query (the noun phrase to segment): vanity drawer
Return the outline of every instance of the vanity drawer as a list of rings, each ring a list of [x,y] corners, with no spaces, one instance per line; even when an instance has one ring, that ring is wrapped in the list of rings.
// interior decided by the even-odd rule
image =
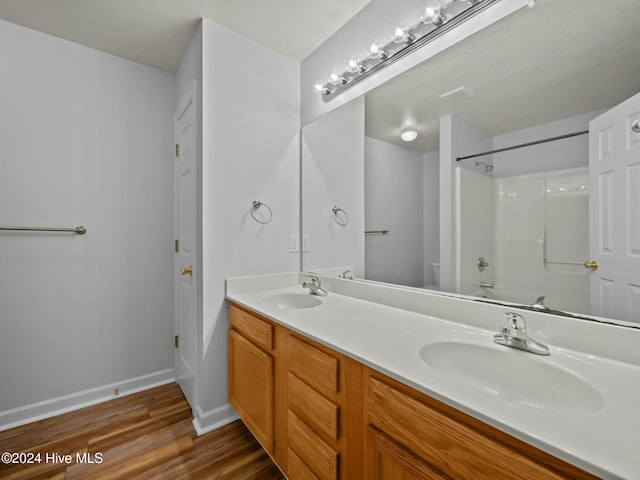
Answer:
[[[231,303],[229,312],[230,318],[230,327],[241,333],[257,345],[266,350],[271,351],[273,348],[274,326],[269,323],[246,311],[232,304]]]
[[[318,480],[318,478],[297,455],[290,449],[288,449],[287,454],[287,473],[290,478],[297,480]]]
[[[418,399],[417,394],[410,395],[402,391],[402,387],[394,387],[372,376],[368,380],[368,422],[446,475],[455,478],[493,479],[498,478],[539,479],[554,479],[567,478],[552,470],[546,468],[530,458],[485,434],[493,427],[486,426],[486,432],[474,429],[435,409]]]
[[[337,440],[339,436],[339,406],[320,394],[297,377],[290,372],[288,375],[288,387],[289,409],[293,410],[297,415],[303,418],[311,426],[332,440]]]
[[[288,367],[290,371],[319,392],[330,397],[339,391],[338,373],[340,360],[316,348],[292,335],[290,335],[288,345]]]
[[[302,462],[307,465],[312,472],[321,480],[337,480],[338,476],[338,454],[321,439],[301,420],[292,412],[288,410],[288,437],[289,447]]]

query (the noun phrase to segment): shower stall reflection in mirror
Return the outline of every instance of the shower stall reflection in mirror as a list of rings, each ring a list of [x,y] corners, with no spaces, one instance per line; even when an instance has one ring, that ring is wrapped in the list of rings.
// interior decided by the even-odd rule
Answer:
[[[588,209],[589,197],[589,175],[587,166],[553,169],[548,168],[539,172],[500,171],[501,162],[492,162],[490,157],[482,162],[468,160],[460,162],[456,171],[457,197],[457,218],[459,293],[515,303],[531,305],[542,296],[546,297],[546,305],[552,309],[589,314],[589,271],[583,266],[589,255]],[[480,271],[478,264],[478,257],[484,257],[489,265]],[[487,169],[486,164],[495,167]]]

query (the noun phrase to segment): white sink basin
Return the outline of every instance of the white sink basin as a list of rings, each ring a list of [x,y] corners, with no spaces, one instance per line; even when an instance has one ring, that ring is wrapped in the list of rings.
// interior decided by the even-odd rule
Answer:
[[[276,293],[268,295],[263,298],[264,301],[274,305],[282,309],[302,309],[320,306],[322,303],[321,299],[317,296],[312,295],[305,291],[300,293]]]
[[[419,352],[420,357],[427,365],[450,379],[464,384],[481,392],[515,403],[537,408],[576,413],[590,413],[600,410],[604,405],[604,399],[599,392],[577,373],[554,364],[533,354],[507,347],[450,341],[429,344],[422,347]]]

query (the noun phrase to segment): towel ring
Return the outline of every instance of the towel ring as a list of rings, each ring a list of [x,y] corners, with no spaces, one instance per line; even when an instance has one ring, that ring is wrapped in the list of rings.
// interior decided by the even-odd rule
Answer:
[[[348,225],[349,221],[347,212],[343,209],[335,205],[332,209],[333,218],[336,223],[341,226],[345,226]],[[343,221],[342,222],[339,218],[341,216],[345,217]],[[339,215],[340,212],[342,212],[342,215]]]
[[[273,216],[272,211],[268,205],[260,201],[254,200],[251,207],[250,212],[252,218],[257,222],[261,224],[269,224],[272,220]],[[268,220],[264,221],[259,220],[254,214],[255,212],[263,206],[267,209],[269,213],[269,217]]]

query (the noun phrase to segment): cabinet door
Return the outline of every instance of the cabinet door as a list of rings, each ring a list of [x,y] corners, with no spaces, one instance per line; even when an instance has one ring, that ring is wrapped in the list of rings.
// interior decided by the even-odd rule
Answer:
[[[367,473],[366,478],[373,480],[440,480],[449,478],[419,457],[415,455],[393,440],[377,430],[369,426],[367,434]]]
[[[231,404],[251,431],[267,452],[273,454],[274,440],[274,360],[272,356],[265,352],[234,330],[229,330],[229,399]]]

